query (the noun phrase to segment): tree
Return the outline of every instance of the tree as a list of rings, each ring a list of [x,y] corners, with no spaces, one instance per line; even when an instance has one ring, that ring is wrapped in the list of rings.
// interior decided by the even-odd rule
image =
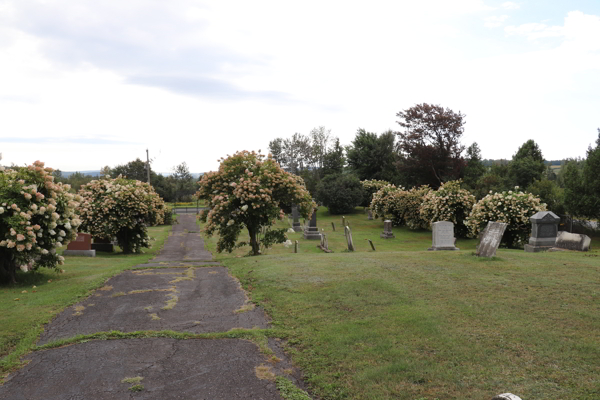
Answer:
[[[352,144],[346,148],[348,165],[358,177],[361,180],[368,180],[373,179],[391,181],[395,181],[395,168],[394,163],[396,159],[394,147],[395,136],[392,131],[385,132],[379,136],[360,128],[357,132]]]
[[[262,246],[266,247],[285,241],[285,229],[275,230],[271,229],[277,218],[285,218],[282,208],[295,204],[302,216],[309,219],[316,205],[305,187],[301,178],[283,170],[270,155],[265,161],[264,156],[254,152],[242,151],[222,160],[218,171],[205,173],[199,183],[198,198],[207,200],[211,210],[201,213],[200,218],[205,224],[204,231],[209,237],[218,232],[220,237],[217,243],[217,252],[227,251],[231,252],[235,248],[250,244],[252,255],[260,255]],[[243,241],[236,244],[239,235],[243,228],[248,229],[249,243]]]
[[[143,182],[147,182],[147,163],[138,158],[135,159],[135,160],[122,165],[118,165],[110,170],[110,177],[115,178],[121,176],[130,179],[137,180]],[[151,182],[156,178],[156,174],[151,168],[150,172],[151,178]]]
[[[346,163],[346,158],[344,155],[344,150],[340,144],[339,138],[336,138],[333,148],[328,151],[325,155],[323,161],[323,165],[321,173],[323,177],[332,174],[340,174],[343,170]]]
[[[179,199],[193,195],[196,190],[196,185],[187,165],[185,162],[173,167],[173,177],[175,184],[176,198],[175,200]]]
[[[318,198],[328,209],[330,214],[340,214],[353,212],[356,206],[362,203],[364,192],[363,187],[360,181],[355,175],[347,174],[339,175],[327,175],[320,182],[317,190]]]
[[[325,157],[328,151],[328,144],[331,139],[331,130],[327,130],[323,125],[310,131],[310,137],[312,142],[311,147],[311,157],[313,165],[315,170],[319,171],[323,168],[324,162]]]
[[[285,161],[285,158],[283,152],[283,139],[281,138],[277,138],[271,141],[270,141],[268,146],[269,150],[270,153],[275,161],[281,165],[283,165]]]
[[[149,247],[147,227],[163,223],[166,209],[163,201],[155,192],[152,186],[147,183],[121,177],[113,179],[107,179],[95,180],[82,187],[79,193],[82,199],[82,203],[79,211],[82,222],[80,230],[89,233],[95,238],[108,239],[117,238],[118,245],[126,253],[139,253],[143,247]]]
[[[465,185],[471,189],[476,189],[478,180],[485,174],[487,168],[483,164],[481,156],[481,151],[477,143],[475,141],[472,145],[467,148],[466,153],[466,165],[464,171],[464,176],[463,181]]]
[[[509,174],[514,184],[524,189],[536,180],[541,180],[543,174],[546,169],[542,153],[535,141],[530,139],[521,146],[513,157],[511,162],[509,165]]]
[[[563,177],[565,188],[565,205],[567,209],[571,214],[583,217],[594,219],[600,218],[600,129],[598,129],[598,136],[595,147],[589,146],[587,152],[587,157],[584,163],[578,163],[574,161],[569,162],[566,166],[564,174],[560,173]]]
[[[397,113],[397,117],[402,119],[397,123],[404,128],[404,132],[398,132],[399,141],[397,146],[403,158],[398,164],[399,168],[408,178],[411,186],[428,184],[435,188],[447,181],[459,179],[464,168],[465,162],[461,155],[465,147],[459,143],[464,130],[464,119],[465,115],[440,106],[422,103]]]
[[[59,269],[58,266],[64,264],[64,258],[56,253],[56,248],[68,243],[75,238],[80,221],[75,212],[81,198],[69,192],[70,187],[59,182],[55,183],[52,168],[44,168],[44,163],[37,161],[32,165],[25,167],[14,167],[7,169],[0,167],[0,219],[0,280],[16,281],[16,270],[20,267],[34,270],[40,267]]]
[[[299,133],[295,133],[291,138],[283,140],[282,149],[282,160],[286,168],[292,173],[297,175],[312,163],[311,140],[308,136],[303,135]]]

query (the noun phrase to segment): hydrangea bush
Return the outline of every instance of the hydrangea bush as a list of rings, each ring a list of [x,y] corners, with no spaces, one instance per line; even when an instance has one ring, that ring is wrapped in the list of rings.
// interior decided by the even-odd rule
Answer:
[[[207,200],[210,208],[207,212],[201,213],[199,218],[206,223],[204,231],[210,236],[217,232],[220,236],[217,245],[217,252],[228,251],[249,244],[251,248],[250,254],[257,255],[261,253],[261,244],[265,249],[276,243],[286,242],[285,229],[273,230],[271,228],[278,218],[282,219],[286,216],[281,208],[295,204],[303,217],[310,218],[316,206],[304,184],[302,179],[283,170],[270,154],[267,158],[253,151],[242,151],[221,160],[219,171],[204,174],[199,184],[200,188],[196,195],[201,199]],[[243,241],[236,243],[240,233],[245,227],[248,231],[249,242]]]
[[[465,223],[475,203],[476,199],[469,191],[460,188],[461,180],[447,182],[441,185],[437,190],[428,192],[425,196],[420,211],[421,217],[430,224],[440,221],[449,221],[454,223],[454,231],[456,236],[461,237],[467,237],[469,233],[469,229]]]
[[[432,189],[427,185],[416,187],[414,187],[407,191],[403,198],[404,204],[404,221],[407,227],[414,230],[429,228],[430,224],[428,220],[424,219],[420,211],[421,207],[426,196]]]
[[[391,183],[381,188],[374,194],[369,208],[374,212],[376,218],[382,217],[383,219],[387,218],[391,218],[393,225],[400,226],[403,222],[403,213],[398,208],[398,197],[401,196],[404,191],[403,187],[397,187]]]
[[[370,207],[374,194],[385,186],[390,185],[388,181],[372,179],[374,180],[367,180],[361,181],[363,188],[364,197],[363,195],[363,201],[360,205],[364,207]]]
[[[515,186],[515,191],[496,193],[491,192],[474,205],[467,222],[471,235],[476,236],[483,230],[489,221],[503,222],[508,224],[502,239],[502,244],[508,247],[522,247],[528,240],[531,230],[531,223],[529,218],[539,211],[546,211],[546,204],[542,203],[540,199],[532,194],[519,191],[519,187]]]
[[[15,282],[16,278],[16,269],[33,270],[44,267],[60,270],[58,266],[64,264],[64,258],[56,253],[56,248],[68,243],[75,238],[80,221],[75,212],[80,200],[79,196],[69,193],[70,186],[54,182],[51,168],[44,168],[44,163],[37,161],[32,165],[26,167],[0,168],[0,277]]]
[[[163,223],[166,210],[164,202],[148,183],[127,179],[120,176],[114,179],[107,179],[95,180],[83,186],[79,192],[82,199],[82,204],[80,210],[81,223],[80,231],[88,232],[95,238],[111,240],[114,236],[124,253],[132,253],[141,252],[142,247],[149,247],[149,239],[146,227]]]

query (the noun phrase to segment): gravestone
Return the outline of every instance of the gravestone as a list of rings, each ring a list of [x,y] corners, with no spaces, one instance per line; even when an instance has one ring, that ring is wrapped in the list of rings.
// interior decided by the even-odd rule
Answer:
[[[113,242],[109,239],[105,239],[93,237],[93,242],[91,245],[91,249],[102,252],[113,252],[114,250],[114,246]]]
[[[558,224],[560,221],[560,217],[550,211],[541,211],[531,216],[530,220],[532,224],[532,232],[528,244],[525,244],[524,248],[526,252],[538,252],[547,250],[554,246],[558,232]]]
[[[554,247],[552,250],[557,249],[567,250],[584,251],[588,251],[590,247],[591,242],[591,238],[587,235],[571,233],[565,231],[561,231],[557,237]]]
[[[384,223],[384,230],[380,235],[380,237],[386,239],[395,238],[395,236],[392,231],[392,221],[390,220],[385,220]]]
[[[377,251],[376,250],[375,246],[371,239],[367,239],[373,251]]]
[[[346,219],[344,215],[342,218],[342,227],[345,227],[346,225]]]
[[[295,240],[294,251],[294,253],[298,253],[298,242],[299,244],[298,240]]]
[[[477,246],[476,253],[477,256],[486,257],[494,257],[499,246],[506,228],[508,224],[500,222],[496,222],[488,221],[486,228],[482,232],[479,237],[479,242]]]
[[[433,251],[446,250],[460,250],[455,247],[454,226],[453,222],[445,221],[439,221],[432,224],[432,247],[427,250]]]
[[[333,221],[331,223],[333,231],[335,232],[335,225]]]
[[[304,239],[313,240],[320,240],[320,235],[319,230],[317,227],[317,209],[314,209],[313,212],[311,219],[308,226],[305,227],[304,232],[304,236],[303,234]]]
[[[373,219],[373,214],[371,210],[369,209],[367,212],[368,216],[368,220],[373,220],[374,218]]]
[[[86,233],[78,233],[76,239],[72,241],[67,245],[67,250],[63,251],[63,255],[69,256],[74,255],[82,256],[95,257],[96,253],[96,250],[92,250],[91,235]]]
[[[352,236],[351,232],[350,227],[346,226],[345,229],[347,242],[347,246],[349,251],[354,251],[354,248]]]
[[[303,230],[300,222],[299,221],[300,214],[299,214],[297,206],[293,205],[292,208],[292,216],[293,220],[292,229],[296,232],[300,232]]]

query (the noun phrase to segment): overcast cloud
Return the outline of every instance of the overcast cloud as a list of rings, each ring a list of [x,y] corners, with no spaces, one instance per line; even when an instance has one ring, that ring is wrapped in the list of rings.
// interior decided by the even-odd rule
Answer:
[[[478,141],[485,158],[510,158],[527,138],[536,140],[547,160],[583,156],[588,144],[595,142],[600,121],[600,3],[596,1],[545,2],[527,1],[432,0],[415,2],[306,1],[301,3],[274,1],[122,1],[0,0],[0,150],[3,164],[28,164],[38,159],[63,170],[93,170],[145,157],[146,147],[154,159],[153,169],[166,172],[184,160],[194,173],[218,168],[217,158],[242,149],[265,151],[270,140],[324,125],[345,144],[350,143],[359,127],[378,133],[397,128],[395,113],[424,101],[466,113],[465,145]]]

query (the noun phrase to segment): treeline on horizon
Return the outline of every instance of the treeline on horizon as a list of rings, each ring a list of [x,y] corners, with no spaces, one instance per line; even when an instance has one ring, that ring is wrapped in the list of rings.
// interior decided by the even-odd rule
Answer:
[[[350,144],[345,146],[324,127],[315,128],[307,135],[297,133],[287,138],[275,138],[269,142],[269,151],[277,162],[286,170],[302,177],[311,194],[319,201],[319,192],[331,187],[339,188],[349,181],[348,174],[359,180],[383,180],[408,189],[424,185],[437,189],[443,183],[461,179],[461,186],[471,192],[478,200],[490,193],[518,190],[534,194],[547,204],[547,209],[558,214],[569,214],[580,217],[600,218],[600,130],[594,147],[589,146],[586,158],[546,161],[538,144],[530,139],[519,145],[510,160],[483,159],[479,145],[475,142],[467,147],[460,141],[464,131],[465,115],[441,106],[422,103],[397,113],[400,130],[396,131],[391,130],[378,134],[359,128]],[[332,177],[339,178],[338,184]]]

